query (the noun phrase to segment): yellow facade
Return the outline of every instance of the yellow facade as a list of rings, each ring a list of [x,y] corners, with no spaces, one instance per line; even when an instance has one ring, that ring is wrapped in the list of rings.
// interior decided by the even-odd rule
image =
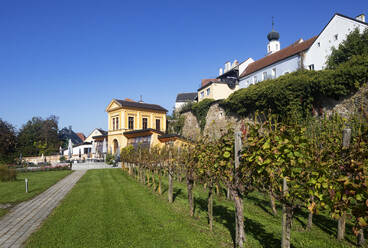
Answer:
[[[198,95],[198,102],[199,102],[207,98],[216,100],[225,99],[231,94],[239,89],[239,88],[238,84],[234,89],[229,88],[227,84],[225,83],[211,83],[206,86],[201,88],[197,91]]]
[[[120,148],[127,146],[128,140],[126,136],[124,136],[124,132],[146,129],[154,129],[163,133],[167,132],[166,131],[166,110],[162,108],[162,110],[150,109],[150,104],[139,103],[137,102],[125,101],[117,100],[113,99],[110,103],[106,109],[106,111],[108,114],[108,153],[115,153],[119,147]],[[125,105],[135,105],[133,106],[126,106],[121,103],[131,103]],[[146,127],[143,128],[144,123],[146,123]],[[159,124],[159,127],[155,127]]]

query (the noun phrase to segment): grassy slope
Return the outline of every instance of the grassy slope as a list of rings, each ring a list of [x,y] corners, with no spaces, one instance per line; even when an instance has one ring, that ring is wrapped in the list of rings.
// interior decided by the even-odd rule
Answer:
[[[39,231],[32,235],[28,243],[28,247],[221,247],[221,241],[206,231],[206,227],[199,225],[184,213],[176,213],[170,204],[164,201],[140,184],[136,182],[120,170],[91,170],[85,175],[46,221]]]
[[[174,182],[174,194],[175,202],[171,205],[166,202],[167,197],[166,193],[167,185],[164,180],[164,194],[160,196],[152,193],[151,189],[136,182],[123,172],[116,170],[99,170],[97,171],[89,171],[46,222],[39,232],[35,233],[29,241],[28,247],[192,247],[232,247],[234,235],[234,212],[233,203],[220,198],[215,199],[214,210],[215,221],[214,233],[210,233],[207,227],[206,208],[206,191],[201,187],[195,187],[196,207],[195,219],[190,218],[186,197],[186,188],[184,183]],[[252,193],[244,203],[247,247],[280,247],[281,227],[281,210],[276,217],[271,215],[267,200],[262,194]],[[308,232],[304,230],[306,222],[306,213],[302,212],[297,214],[293,224],[292,241],[293,247],[350,247],[353,239],[351,232],[351,227],[347,226],[348,236],[348,242],[339,243],[335,240],[336,230],[336,222],[324,216],[317,216],[315,226]]]
[[[0,182],[0,204],[10,203],[15,204],[29,199],[41,193],[54,184],[63,178],[71,173],[71,171],[62,171],[35,172],[21,173],[17,174],[17,180],[10,182]],[[24,179],[28,177],[29,183],[29,193],[25,193],[25,184]],[[0,216],[4,215],[7,211],[4,209],[0,209]]]

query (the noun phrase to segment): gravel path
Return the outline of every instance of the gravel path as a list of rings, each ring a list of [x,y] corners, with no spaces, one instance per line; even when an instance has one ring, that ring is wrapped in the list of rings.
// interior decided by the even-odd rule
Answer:
[[[35,231],[51,212],[59,203],[85,173],[85,170],[78,170],[63,179],[39,195],[29,201],[23,202],[11,209],[11,211],[0,220],[0,247],[4,248],[13,247],[11,248],[20,247],[27,240],[31,233]]]

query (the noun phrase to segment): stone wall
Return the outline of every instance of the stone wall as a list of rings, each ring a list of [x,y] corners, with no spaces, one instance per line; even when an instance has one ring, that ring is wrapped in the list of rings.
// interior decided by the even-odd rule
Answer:
[[[324,114],[330,115],[334,112],[346,117],[352,113],[359,111],[360,112],[362,107],[368,115],[368,84],[365,84],[359,91],[352,95],[341,100],[327,99],[327,98],[318,100],[322,109],[317,110]],[[206,124],[202,134],[217,137],[219,137],[222,130],[225,130],[229,125],[238,131],[243,121],[247,122],[252,120],[249,118],[244,118],[242,119],[234,115],[227,116],[224,110],[216,101],[209,109],[206,119]],[[196,118],[190,111],[182,114],[185,118],[182,136],[195,140],[200,136],[200,128]]]
[[[348,117],[351,114],[357,112],[361,112],[361,108],[362,109],[367,113],[368,113],[368,84],[366,84],[362,87],[361,87],[359,91],[358,91],[354,94],[350,96],[337,101],[333,99],[322,99],[321,102],[322,109],[322,113],[329,115],[330,115],[334,112],[338,113],[339,114],[344,117]]]
[[[240,127],[241,123],[241,119],[235,115],[231,116],[227,116],[225,111],[224,109],[220,107],[218,103],[214,103],[209,109],[206,118],[206,124],[204,128],[203,133],[204,135],[208,135],[215,138],[219,138],[221,135],[221,131],[226,130],[230,127],[234,127],[233,128],[238,130]]]
[[[200,128],[196,117],[190,112],[186,112],[181,115],[185,118],[183,129],[182,132],[182,136],[188,138],[192,140],[197,140],[197,139],[200,135]]]

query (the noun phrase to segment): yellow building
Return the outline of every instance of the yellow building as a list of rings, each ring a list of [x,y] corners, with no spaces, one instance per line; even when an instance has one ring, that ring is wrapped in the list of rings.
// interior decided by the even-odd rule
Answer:
[[[158,142],[158,136],[163,135],[166,131],[166,116],[167,110],[159,105],[133,101],[129,99],[121,100],[113,99],[107,107],[106,110],[108,114],[108,152],[114,154],[129,143],[133,145],[137,143],[143,143],[148,144],[151,146]]]

